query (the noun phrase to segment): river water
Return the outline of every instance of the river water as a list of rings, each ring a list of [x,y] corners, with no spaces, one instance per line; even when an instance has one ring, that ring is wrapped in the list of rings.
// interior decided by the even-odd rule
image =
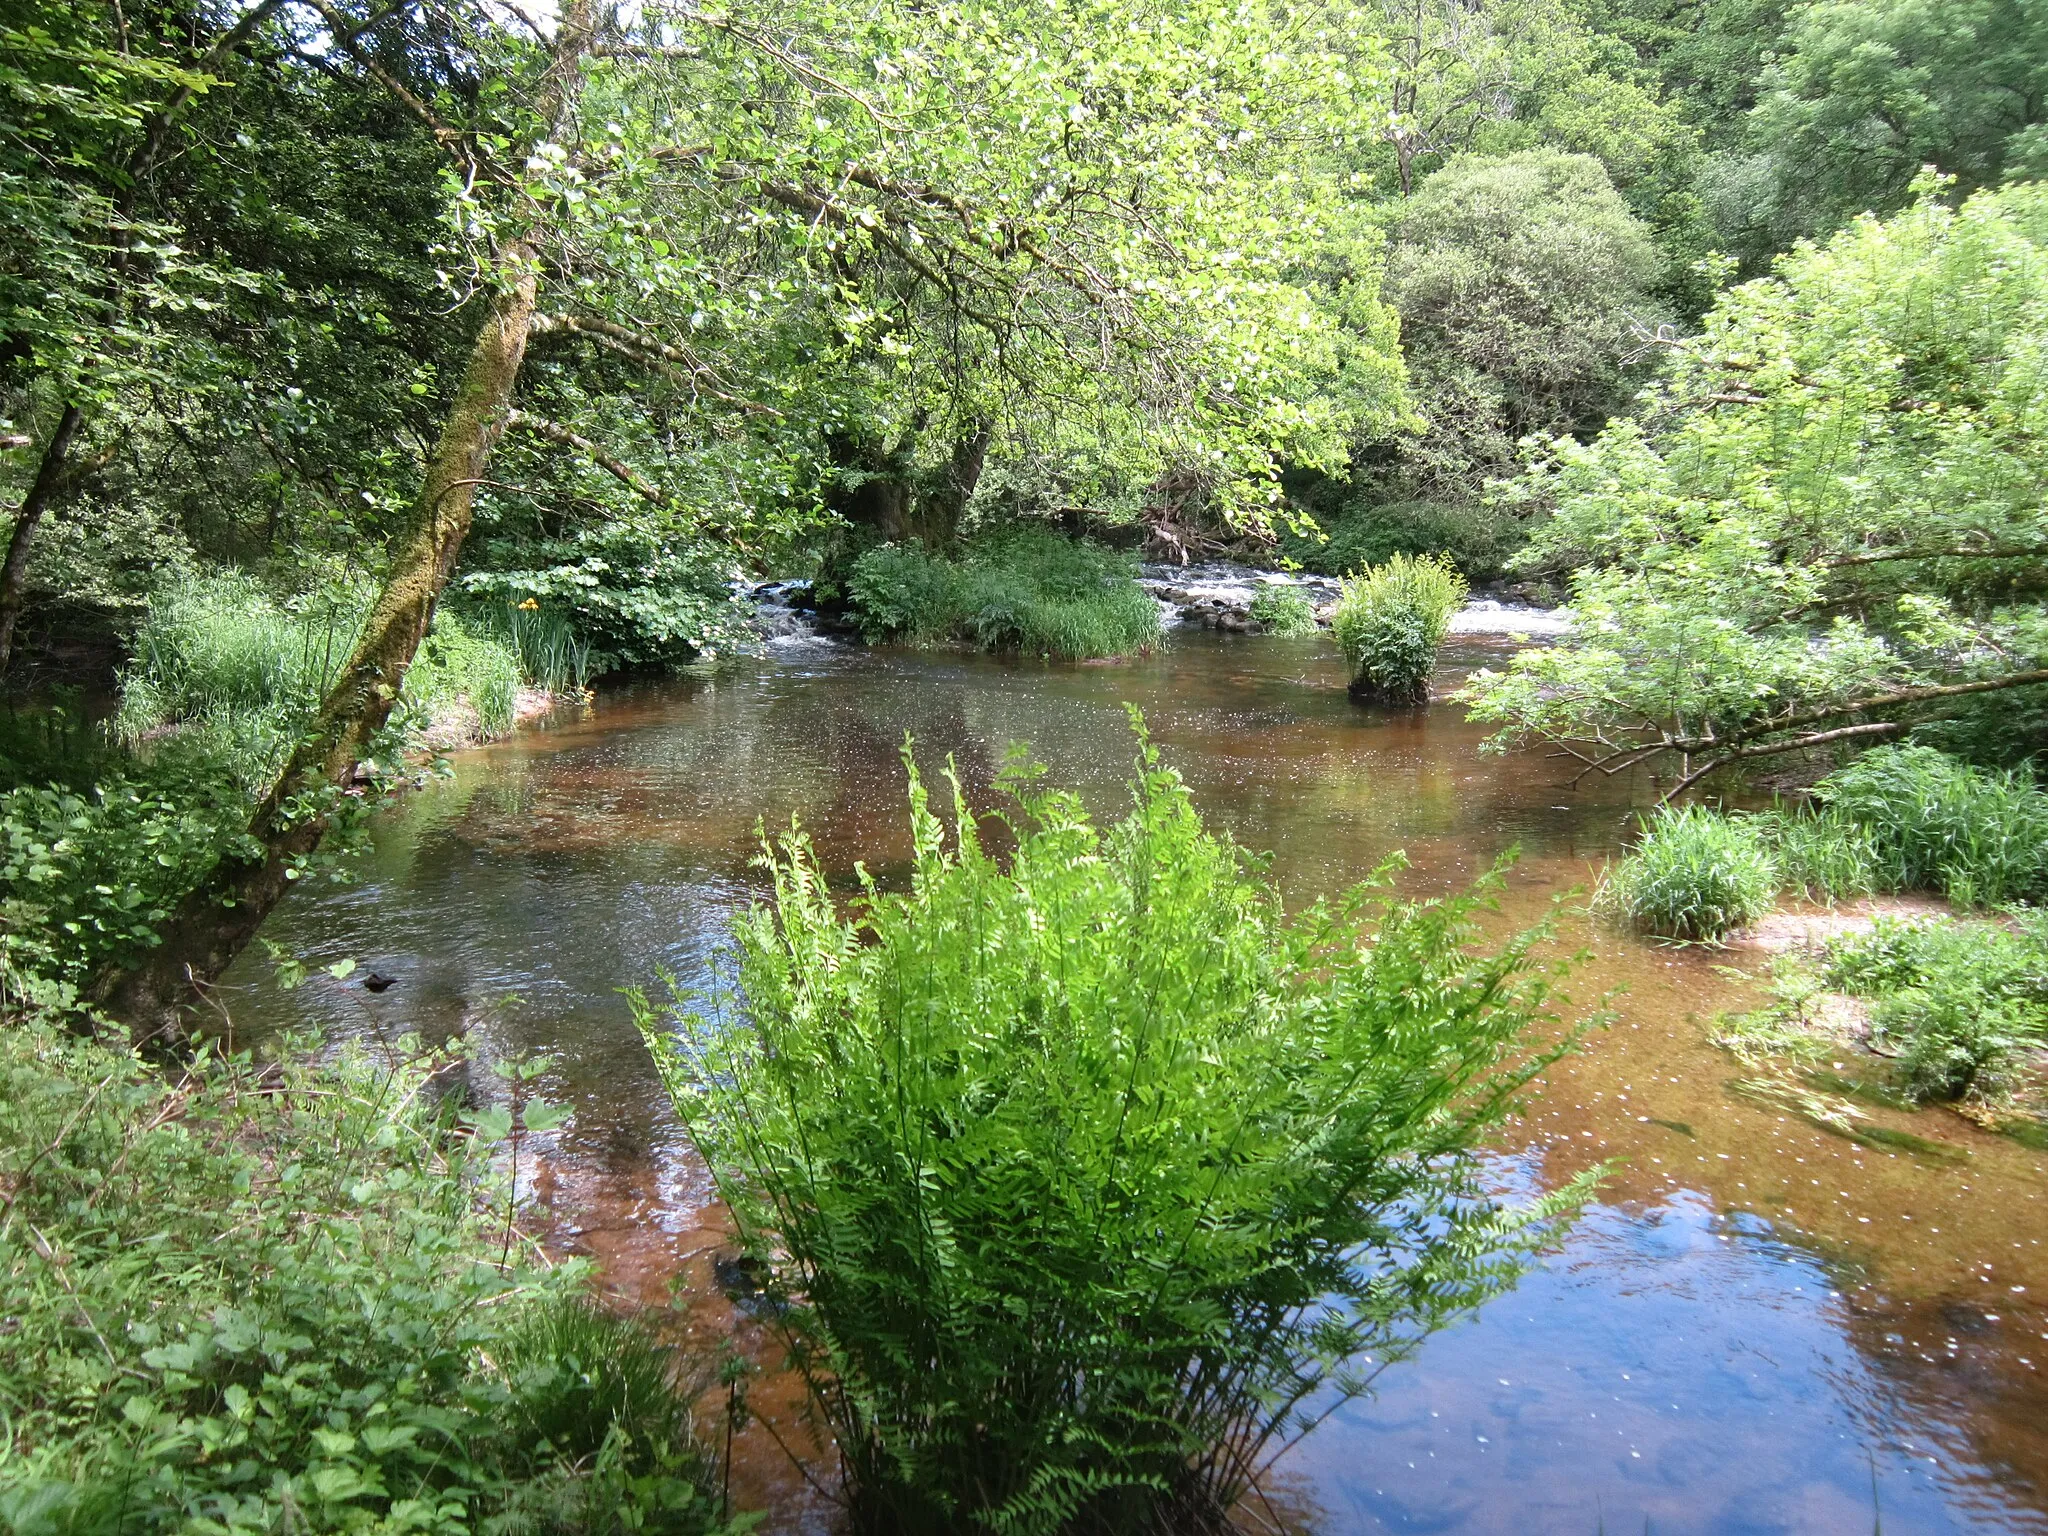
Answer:
[[[1063,666],[801,644],[693,676],[606,694],[590,709],[456,759],[453,776],[385,815],[355,884],[295,892],[263,936],[311,963],[349,958],[396,981],[380,995],[326,977],[286,994],[247,956],[223,994],[239,1029],[313,1025],[333,1034],[466,1034],[478,1058],[549,1053],[548,1092],[575,1110],[523,1181],[553,1211],[555,1248],[594,1256],[607,1285],[668,1315],[676,1334],[710,1350],[729,1336],[769,1370],[752,1391],[765,1420],[740,1436],[734,1491],[784,1533],[829,1530],[829,1460],[812,1443],[763,1327],[718,1291],[722,1226],[707,1180],[660,1093],[618,988],[701,976],[734,911],[759,895],[755,828],[801,818],[831,870],[900,874],[908,854],[898,749],[908,731],[928,767],[952,754],[972,796],[982,796],[1011,740],[1030,741],[1055,775],[1113,814],[1133,750],[1122,706],[1135,701],[1210,822],[1271,857],[1273,877],[1298,896],[1341,890],[1402,849],[1411,894],[1452,890],[1516,847],[1502,921],[1529,923],[1596,877],[1647,791],[1626,780],[1571,787],[1565,765],[1538,752],[1489,757],[1455,705],[1388,714],[1351,705],[1328,642],[1180,632],[1162,654],[1116,665]],[[1934,1147],[1890,1150],[1844,1139],[1737,1088],[1747,1071],[1705,1037],[1715,1013],[1755,1003],[1762,957],[1663,949],[1569,918],[1560,944],[1594,952],[1569,989],[1583,1010],[1612,992],[1613,1022],[1562,1064],[1498,1139],[1502,1184],[1536,1188],[1606,1160],[1615,1166],[1599,1202],[1518,1289],[1436,1337],[1280,1459],[1259,1514],[1318,1532],[1988,1532],[2048,1533],[2048,1157],[1943,1112],[1887,1118]],[[1448,650],[1437,688],[1504,654],[1507,641],[1462,636]]]

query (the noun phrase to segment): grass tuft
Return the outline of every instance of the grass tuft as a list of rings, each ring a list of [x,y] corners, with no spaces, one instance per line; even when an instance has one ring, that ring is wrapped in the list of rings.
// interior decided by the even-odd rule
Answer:
[[[1469,593],[1465,579],[1443,555],[1395,555],[1345,582],[1333,618],[1333,629],[1350,673],[1350,691],[1354,697],[1387,704],[1420,704],[1428,701],[1430,676],[1450,621]]]
[[[983,649],[1067,659],[1083,659],[1131,654],[1156,645],[1161,631],[1157,604],[1136,584],[1134,560],[1098,546],[1035,529],[1014,529],[986,540],[958,563],[911,545],[887,543],[856,559],[847,587],[855,614],[870,640],[893,639],[915,644],[964,643]]]

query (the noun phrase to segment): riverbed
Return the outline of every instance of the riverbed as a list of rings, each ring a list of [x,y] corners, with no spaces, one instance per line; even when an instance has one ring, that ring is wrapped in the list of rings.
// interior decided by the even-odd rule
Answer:
[[[722,1230],[708,1181],[661,1094],[618,989],[705,977],[735,912],[760,895],[756,832],[800,818],[833,875],[899,876],[909,855],[899,751],[907,732],[928,769],[952,757],[972,799],[983,801],[1009,742],[1029,741],[1054,775],[1113,815],[1133,751],[1123,705],[1134,701],[1210,823],[1271,858],[1272,876],[1297,900],[1350,887],[1399,850],[1407,894],[1458,889],[1516,849],[1500,898],[1504,927],[1560,914],[1556,953],[1591,950],[1568,987],[1578,1012],[1608,1007],[1612,1020],[1557,1068],[1498,1139],[1497,1178],[1531,1190],[1609,1163],[1600,1202],[1516,1290],[1440,1334],[1280,1458],[1257,1514],[1300,1532],[1737,1532],[2048,1532],[2048,1157],[1941,1110],[1892,1119],[1930,1147],[1888,1150],[1836,1136],[1744,1089],[1745,1069],[1707,1040],[1714,1015],[1756,1004],[1761,956],[1659,948],[1573,914],[1652,791],[1626,778],[1571,785],[1570,764],[1534,751],[1492,756],[1456,705],[1390,713],[1351,705],[1330,642],[1179,631],[1159,655],[1108,665],[1062,665],[804,643],[614,693],[454,762],[453,775],[383,816],[354,884],[294,892],[262,934],[310,963],[348,958],[395,981],[379,995],[329,977],[285,994],[258,950],[241,961],[222,996],[240,1031],[309,1026],[334,1034],[466,1036],[480,1059],[545,1051],[550,1092],[575,1110],[526,1187],[551,1207],[556,1249],[593,1255],[615,1291],[670,1312],[677,1335],[709,1347],[727,1335],[772,1369],[773,1343],[718,1287]],[[753,1389],[767,1421],[743,1435],[734,1492],[770,1514],[767,1532],[828,1531],[829,1458],[808,1441],[789,1383],[770,1372]],[[1463,634],[1447,648],[1437,690],[1507,655],[1508,638]]]

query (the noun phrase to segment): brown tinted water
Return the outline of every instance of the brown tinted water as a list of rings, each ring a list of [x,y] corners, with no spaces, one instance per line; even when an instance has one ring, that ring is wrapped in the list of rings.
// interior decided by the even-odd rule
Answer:
[[[1271,857],[1274,877],[1300,896],[1347,887],[1402,849],[1413,894],[1456,888],[1516,846],[1503,920],[1533,922],[1616,851],[1644,788],[1615,780],[1571,788],[1564,765],[1539,753],[1487,757],[1456,706],[1389,714],[1351,706],[1325,642],[1182,635],[1162,655],[1119,666],[1045,667],[947,655],[812,648],[606,696],[590,711],[457,759],[453,777],[387,815],[356,884],[295,893],[263,935],[312,962],[349,957],[398,981],[379,997],[331,980],[281,994],[251,957],[230,977],[237,1025],[468,1034],[479,1056],[549,1052],[553,1095],[575,1107],[533,1188],[556,1212],[558,1245],[596,1256],[616,1291],[657,1305],[678,1289],[677,1327],[712,1348],[728,1335],[764,1364],[774,1355],[760,1325],[719,1295],[720,1214],[634,1033],[618,987],[701,975],[733,912],[758,894],[754,829],[800,816],[833,870],[899,871],[908,853],[898,749],[907,730],[931,767],[952,753],[972,795],[984,794],[1009,741],[1023,740],[1103,812],[1114,812],[1132,749],[1122,704],[1135,701],[1211,822]],[[1614,1023],[1561,1066],[1500,1138],[1500,1179],[1530,1188],[1611,1161],[1602,1201],[1519,1288],[1383,1375],[1375,1397],[1341,1408],[1281,1461],[1268,1493],[1293,1523],[1318,1532],[2048,1532],[2048,1157],[1943,1113],[1873,1115],[1936,1146],[1873,1148],[1736,1089],[1751,1072],[1707,1042],[1711,1017],[1755,1002],[1757,958],[1663,949],[1572,919],[1562,942],[1594,951],[1571,990],[1585,1007],[1616,990]],[[768,1423],[741,1436],[734,1492],[771,1510],[770,1531],[828,1530],[830,1510],[776,1443],[804,1453],[829,1483],[789,1382],[771,1375],[753,1388]],[[1438,688],[1499,651],[1467,639],[1448,658]]]

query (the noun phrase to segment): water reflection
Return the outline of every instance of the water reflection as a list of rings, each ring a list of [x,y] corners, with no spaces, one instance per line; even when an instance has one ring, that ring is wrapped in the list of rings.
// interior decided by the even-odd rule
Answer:
[[[564,1216],[564,1242],[602,1256],[615,1285],[654,1300],[677,1274],[699,1302],[677,1324],[695,1332],[732,1326],[707,1277],[718,1233],[709,1190],[653,1080],[617,988],[701,976],[734,911],[758,894],[754,829],[801,817],[834,875],[849,879],[856,859],[890,879],[908,857],[898,750],[907,731],[931,772],[951,755],[972,803],[984,809],[1007,742],[1023,738],[1102,813],[1114,813],[1133,751],[1122,704],[1134,701],[1212,822],[1272,857],[1275,877],[1297,897],[1339,890],[1404,848],[1414,893],[1456,888],[1518,845],[1501,921],[1533,922],[1616,848],[1643,789],[1620,780],[1570,787],[1566,764],[1535,754],[1488,758],[1455,708],[1385,714],[1351,707],[1324,644],[1185,635],[1164,655],[1121,666],[1049,668],[943,655],[811,652],[606,697],[593,712],[460,759],[454,777],[386,818],[358,885],[295,894],[264,932],[310,961],[350,957],[399,981],[380,997],[329,979],[281,995],[252,958],[233,973],[232,1011],[243,1028],[313,1021],[332,1031],[467,1033],[481,1055],[546,1050],[558,1060],[555,1092],[577,1111],[542,1181]],[[1708,954],[1662,950],[1568,924],[1564,941],[1598,946],[1574,990],[1584,1000],[1623,987],[1615,1025],[1552,1076],[1503,1140],[1517,1167],[1559,1177],[1613,1159],[1605,1203],[1524,1287],[1388,1375],[1378,1399],[1344,1409],[1285,1460],[1280,1483],[1319,1530],[1563,1531],[1827,1531],[1871,1529],[1873,1474],[1885,1531],[2048,1531],[2048,1412],[2042,1157],[1944,1115],[1909,1123],[1955,1153],[1947,1162],[1852,1144],[1735,1091],[1741,1070],[1705,1042],[1704,1020],[1753,994]],[[777,1506],[780,1529],[819,1529],[824,1514],[770,1444],[751,1448],[744,1486]],[[1491,653],[1466,640],[1443,680]]]

